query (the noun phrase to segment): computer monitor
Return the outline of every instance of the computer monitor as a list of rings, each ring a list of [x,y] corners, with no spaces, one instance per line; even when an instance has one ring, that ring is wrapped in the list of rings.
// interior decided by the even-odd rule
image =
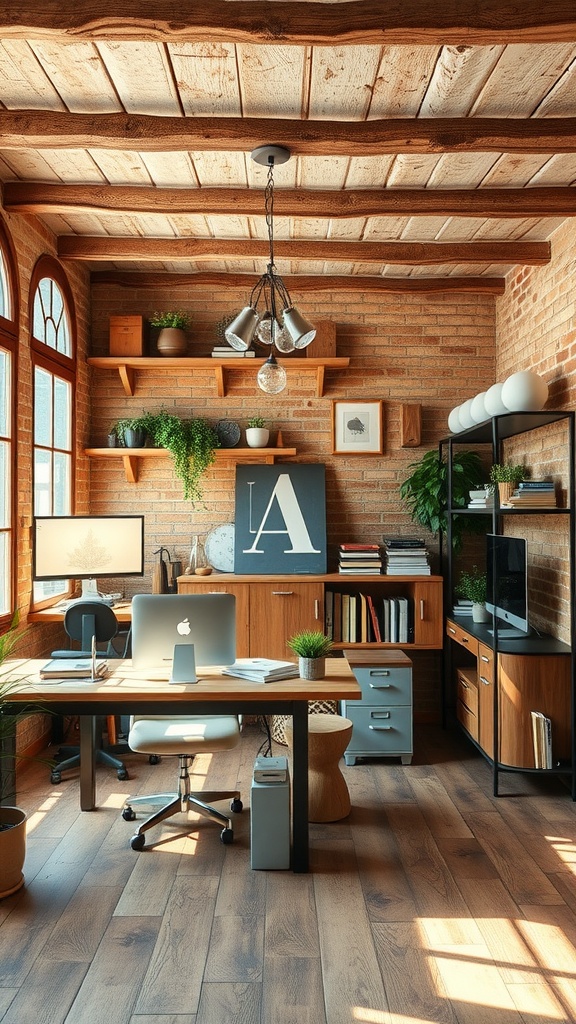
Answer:
[[[236,620],[234,595],[223,593],[210,594],[191,594],[163,595],[137,594],[132,598],[132,665],[138,671],[169,669],[173,682],[196,682],[195,666],[228,666],[236,660]]]
[[[527,543],[524,538],[501,535],[487,534],[486,539],[487,593],[486,608],[497,618],[498,635],[502,638],[510,638],[523,637],[529,634],[528,599]],[[506,623],[508,628],[501,627],[500,623]]]
[[[92,516],[82,516],[35,517],[33,528],[33,579],[39,581],[48,581],[62,579],[82,579],[82,599],[98,600],[96,579],[101,578],[144,576],[144,515]]]

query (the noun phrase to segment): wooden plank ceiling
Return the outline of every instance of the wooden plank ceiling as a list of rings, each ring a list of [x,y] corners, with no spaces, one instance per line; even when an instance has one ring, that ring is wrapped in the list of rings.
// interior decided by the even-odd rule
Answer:
[[[369,279],[370,287],[472,287],[501,290],[504,276],[519,265],[540,265],[549,261],[555,231],[565,218],[576,216],[576,10],[575,0],[530,0],[508,5],[492,0],[421,0],[313,3],[243,2],[188,3],[177,9],[171,0],[99,0],[97,17],[93,0],[47,0],[41,5],[18,6],[27,24],[14,24],[14,5],[0,2],[0,177],[5,210],[39,216],[56,235],[61,258],[85,261],[92,272],[261,274],[267,254],[263,191],[267,171],[250,160],[251,149],[270,142],[290,147],[292,159],[275,170],[275,249],[278,271],[290,278]]]

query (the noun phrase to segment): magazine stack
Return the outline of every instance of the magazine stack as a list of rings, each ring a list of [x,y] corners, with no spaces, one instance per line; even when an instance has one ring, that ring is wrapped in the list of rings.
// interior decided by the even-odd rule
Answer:
[[[428,559],[428,552],[423,539],[410,536],[383,536],[384,543],[386,566],[385,571],[387,575],[430,575],[431,571]]]

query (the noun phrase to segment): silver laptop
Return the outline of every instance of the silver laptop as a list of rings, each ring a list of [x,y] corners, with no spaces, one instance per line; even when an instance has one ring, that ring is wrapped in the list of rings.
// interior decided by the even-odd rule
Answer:
[[[176,675],[188,676],[173,681],[194,682],[194,666],[228,666],[236,660],[235,596],[223,593],[184,595],[135,595],[132,601],[132,664],[138,670],[162,667],[172,669],[176,647]],[[193,650],[187,650],[193,644]]]

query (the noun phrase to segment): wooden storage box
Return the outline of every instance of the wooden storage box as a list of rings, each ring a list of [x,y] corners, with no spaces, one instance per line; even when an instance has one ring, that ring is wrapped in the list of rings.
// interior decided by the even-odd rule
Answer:
[[[109,351],[112,356],[144,356],[144,318],[140,315],[123,316],[119,315],[110,316],[109,343]]]

